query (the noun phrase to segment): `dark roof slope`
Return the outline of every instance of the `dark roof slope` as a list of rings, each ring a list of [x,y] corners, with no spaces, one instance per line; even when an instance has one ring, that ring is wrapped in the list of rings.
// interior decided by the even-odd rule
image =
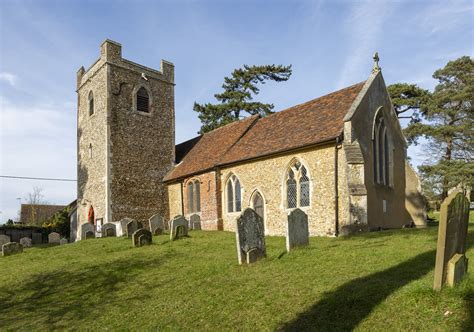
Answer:
[[[60,205],[38,204],[21,204],[20,221],[22,223],[35,224],[40,225],[44,221],[50,218],[57,212],[62,210],[67,206]]]
[[[263,118],[253,116],[230,124],[183,143],[176,147],[177,162],[182,161],[163,179],[167,181],[174,180],[203,172],[219,165],[223,165],[256,158],[323,142],[334,139],[342,133],[343,127],[343,118],[360,92],[365,82],[362,82],[302,104],[297,105]],[[178,148],[186,155],[182,159],[178,159]],[[193,146],[189,147],[193,142]]]
[[[175,161],[176,163],[180,163],[184,157],[194,146],[201,139],[202,135],[200,135],[189,140],[181,143],[175,146]]]

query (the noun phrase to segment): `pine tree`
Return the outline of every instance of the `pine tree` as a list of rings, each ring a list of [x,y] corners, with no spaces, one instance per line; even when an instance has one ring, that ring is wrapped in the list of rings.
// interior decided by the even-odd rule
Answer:
[[[225,77],[223,86],[224,92],[213,95],[221,103],[215,104],[208,103],[203,105],[194,102],[194,111],[199,113],[199,118],[202,123],[200,134],[204,133],[238,120],[242,117],[244,112],[250,115],[256,115],[265,116],[272,113],[274,105],[253,101],[253,95],[257,95],[260,90],[257,85],[259,83],[264,84],[268,80],[279,82],[288,80],[292,74],[291,66],[273,65],[252,66],[244,65],[245,67],[237,69],[232,72],[231,77]]]
[[[415,84],[400,83],[396,83],[387,87],[395,111],[399,119],[405,118],[410,119],[411,124],[412,123],[420,122],[422,114],[426,111],[423,106],[427,101],[430,95],[428,91],[419,87]]]

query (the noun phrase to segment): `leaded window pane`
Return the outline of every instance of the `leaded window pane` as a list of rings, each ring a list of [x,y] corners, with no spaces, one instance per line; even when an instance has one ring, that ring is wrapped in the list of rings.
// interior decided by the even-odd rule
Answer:
[[[389,148],[387,132],[385,129],[384,136],[384,183],[385,185],[389,185]]]
[[[378,183],[383,183],[384,176],[383,169],[383,140],[384,124],[382,119],[378,132],[378,142],[377,146],[378,152]]]
[[[188,209],[189,213],[190,213],[194,212],[193,199],[194,201],[193,188],[193,184],[192,182],[188,184]]]
[[[287,181],[287,207],[290,208],[294,208],[296,207],[297,199],[297,184],[295,179],[289,178]]]
[[[194,185],[195,199],[195,212],[199,212],[201,211],[200,204],[200,182],[197,180]]]
[[[227,183],[227,211],[229,212],[233,212],[234,210],[234,196],[233,191],[232,180],[229,180]]]
[[[264,212],[263,199],[261,195],[257,192],[254,196],[253,203],[253,207],[255,211],[259,216],[263,218],[264,216]]]
[[[241,190],[240,183],[238,179],[236,179],[235,182],[235,211],[241,211]]]
[[[308,178],[306,169],[303,165],[301,169],[300,186],[300,206],[309,206],[310,204],[310,197],[309,178]]]

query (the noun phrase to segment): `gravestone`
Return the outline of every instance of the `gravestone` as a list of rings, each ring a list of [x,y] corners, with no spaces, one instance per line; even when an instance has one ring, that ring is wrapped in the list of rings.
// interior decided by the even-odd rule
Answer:
[[[132,245],[135,247],[140,247],[146,245],[151,245],[152,243],[152,233],[146,229],[141,228],[136,231],[132,234]]]
[[[32,239],[28,237],[24,237],[22,238],[21,238],[19,243],[24,247],[22,248],[28,248],[32,247]]]
[[[149,220],[149,226],[150,230],[153,235],[158,235],[162,234],[165,228],[164,223],[164,218],[157,214],[154,214]]]
[[[441,206],[436,257],[434,284],[434,290],[440,290],[446,281],[451,287],[459,282],[467,271],[466,244],[469,214],[469,201],[463,194],[454,192],[447,197],[443,202]]]
[[[139,229],[137,221],[133,220],[131,220],[127,223],[126,228],[126,233],[129,239],[130,238],[131,238],[133,233]]]
[[[188,222],[184,216],[176,216],[172,221],[171,219],[170,228],[170,240],[176,240],[180,238],[188,236]]]
[[[106,223],[102,225],[101,233],[102,231],[102,237],[115,237],[117,236],[116,225],[113,223]]]
[[[236,238],[238,257],[239,264],[247,263],[248,264],[252,263],[262,258],[266,257],[266,251],[263,218],[258,215],[253,209],[247,207],[238,218],[236,222]]]
[[[38,244],[42,244],[43,242],[43,237],[42,233],[32,233],[32,242],[34,245]]]
[[[55,232],[53,232],[48,235],[48,243],[51,244],[59,244],[60,242],[60,234]]]
[[[8,243],[10,242],[10,237],[6,235],[2,235],[4,234],[0,235],[0,248],[3,244]]]
[[[81,240],[95,238],[95,229],[93,224],[88,222],[81,225]]]
[[[288,215],[287,219],[286,242],[286,247],[288,252],[295,247],[300,246],[308,246],[309,242],[308,216],[303,211],[299,209],[295,209]]]
[[[2,256],[8,256],[23,252],[23,247],[20,243],[14,242],[9,242],[2,245]]]
[[[127,234],[127,224],[133,219],[126,217],[128,218],[121,219],[119,222],[121,226],[121,236],[126,236]]]
[[[61,238],[60,241],[60,245],[68,244],[68,240],[65,238]]]
[[[192,214],[190,218],[190,224],[193,230],[201,230],[201,219],[199,215],[197,214]]]

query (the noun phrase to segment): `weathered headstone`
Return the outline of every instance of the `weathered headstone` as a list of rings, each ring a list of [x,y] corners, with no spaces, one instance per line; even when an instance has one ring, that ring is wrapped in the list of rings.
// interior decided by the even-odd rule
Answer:
[[[154,214],[149,220],[149,226],[150,230],[153,235],[159,235],[163,233],[165,227],[164,224],[164,218],[157,214]]]
[[[24,237],[22,238],[21,238],[19,243],[24,247],[22,248],[28,248],[32,247],[32,239],[28,237]]]
[[[459,282],[467,271],[467,259],[465,256],[469,214],[469,201],[463,194],[454,192],[447,197],[443,202],[441,206],[436,258],[434,285],[434,290],[440,290],[446,281],[452,286]]]
[[[68,240],[65,238],[61,238],[60,241],[60,245],[68,244]]]
[[[253,209],[247,207],[238,218],[236,222],[236,238],[238,257],[239,264],[247,263],[248,264],[252,263],[262,258],[266,257],[266,251],[263,218],[258,215]]]
[[[121,226],[121,236],[127,236],[127,225],[132,219],[127,217],[120,220],[119,222]]]
[[[23,247],[20,243],[14,242],[9,242],[2,245],[2,255],[5,256],[9,256],[15,254],[24,252],[23,251]]]
[[[131,238],[133,233],[139,229],[137,221],[133,220],[132,220],[128,222],[126,226],[126,231],[128,238]]]
[[[132,245],[135,247],[139,247],[152,244],[152,233],[146,229],[141,228],[136,231],[132,234]]]
[[[194,214],[190,216],[190,224],[193,230],[201,230],[201,219],[199,215],[198,214]]]
[[[309,244],[309,238],[308,217],[305,212],[299,209],[295,209],[289,214],[287,219],[286,242],[286,247],[288,252],[295,247],[300,246],[305,246]]]
[[[3,244],[8,243],[10,242],[10,237],[6,235],[2,234],[0,236],[0,248]]]
[[[81,240],[90,239],[95,237],[95,228],[93,224],[88,222],[81,225]]]
[[[102,235],[102,237],[115,237],[117,236],[116,225],[113,223],[106,223],[104,224],[103,224],[101,229]]]
[[[43,237],[42,233],[32,233],[32,240],[33,244],[42,244],[43,242]]]
[[[172,221],[171,219],[170,228],[170,240],[176,240],[180,238],[188,236],[188,222],[184,216],[176,216]]]
[[[48,235],[48,243],[51,244],[59,244],[60,242],[60,234],[55,232],[53,232]]]

